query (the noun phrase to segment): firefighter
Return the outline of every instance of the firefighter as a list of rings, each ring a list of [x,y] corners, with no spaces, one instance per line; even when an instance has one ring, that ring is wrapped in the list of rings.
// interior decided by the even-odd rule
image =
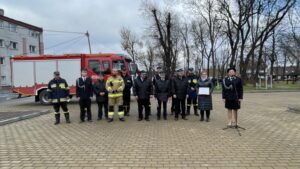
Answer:
[[[69,88],[67,83],[66,80],[60,77],[60,72],[56,71],[54,73],[54,77],[48,84],[48,90],[47,88],[48,94],[49,102],[52,103],[55,113],[55,122],[54,124],[56,125],[60,123],[60,106],[64,112],[66,123],[70,123],[69,110],[68,112],[67,102],[69,95]]]
[[[138,110],[139,116],[138,121],[144,120],[143,119],[143,112],[142,114],[143,108],[145,108],[145,119],[146,121],[150,121],[150,119],[149,118],[151,109],[150,108],[150,99],[152,96],[152,89],[153,89],[151,80],[148,79],[145,71],[141,71],[140,75],[134,80],[133,92],[135,97],[136,97],[138,104]]]
[[[82,69],[81,72],[81,77],[76,80],[76,97],[79,98],[80,112],[80,118],[81,122],[84,122],[85,120],[85,115],[87,112],[87,118],[88,122],[92,122],[91,103],[91,99],[93,96],[93,89],[92,80],[91,78],[87,76],[87,69]]]
[[[194,115],[199,116],[198,112],[197,97],[197,91],[196,89],[198,81],[198,77],[194,74],[194,70],[193,68],[189,68],[188,71],[188,75],[187,77],[189,86],[188,89],[187,107],[187,115],[190,115],[190,110],[193,103],[194,112]]]
[[[112,71],[112,76],[109,77],[106,82],[106,88],[108,92],[109,103],[108,122],[112,122],[113,121],[114,113],[114,106],[118,106],[118,112],[119,120],[121,121],[125,121],[124,117],[123,102],[123,91],[125,87],[124,81],[123,81],[122,77],[118,75],[118,70],[115,68],[113,68]]]
[[[125,84],[125,87],[123,91],[123,106],[125,114],[125,116],[129,116],[130,108],[131,93],[131,89],[133,85],[133,82],[131,76],[128,75],[125,69],[123,69],[122,72],[122,77]]]
[[[186,117],[185,108],[186,99],[188,96],[187,92],[188,90],[188,82],[185,76],[184,75],[183,69],[179,69],[178,71],[177,69],[177,77],[175,78],[174,79],[172,83],[172,92],[175,104],[175,119],[177,122],[179,114],[181,114],[183,120],[187,120]]]
[[[155,98],[156,98],[158,102],[157,111],[157,120],[160,120],[161,116],[161,108],[163,104],[163,119],[166,120],[167,120],[167,102],[169,98],[171,95],[171,88],[170,81],[165,79],[165,74],[164,72],[160,72],[160,79],[156,81],[155,86]]]
[[[95,82],[94,87],[94,93],[96,96],[96,101],[98,105],[98,117],[97,121],[102,120],[103,113],[103,109],[104,107],[104,111],[105,119],[108,120],[108,93],[106,87],[106,81],[105,81],[102,73],[99,73],[99,79]]]

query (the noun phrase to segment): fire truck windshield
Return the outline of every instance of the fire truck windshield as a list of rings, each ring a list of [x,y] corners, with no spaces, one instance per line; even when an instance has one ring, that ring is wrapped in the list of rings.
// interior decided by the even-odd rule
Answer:
[[[118,68],[116,69],[121,70],[126,67],[125,66],[125,65],[123,60],[114,60],[113,63],[113,68]]]

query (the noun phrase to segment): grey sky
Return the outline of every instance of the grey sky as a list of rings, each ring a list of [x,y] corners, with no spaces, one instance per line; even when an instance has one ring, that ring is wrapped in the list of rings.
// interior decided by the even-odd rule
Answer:
[[[142,32],[146,26],[146,23],[141,15],[140,8],[140,4],[141,0],[62,0],[10,0],[1,0],[0,5],[5,11],[5,16],[41,27],[45,30],[58,30],[80,32],[84,32],[88,30],[90,33],[93,53],[101,52],[104,53],[109,52],[120,53],[124,53],[120,46],[120,37],[119,32],[122,26],[128,27],[138,33]],[[56,54],[63,53],[71,53],[88,52],[87,39],[83,37],[64,45],[46,50],[45,53],[52,53]],[[52,33],[45,31],[44,36],[45,49],[46,49],[61,42],[71,40],[81,35],[74,34],[64,34]]]

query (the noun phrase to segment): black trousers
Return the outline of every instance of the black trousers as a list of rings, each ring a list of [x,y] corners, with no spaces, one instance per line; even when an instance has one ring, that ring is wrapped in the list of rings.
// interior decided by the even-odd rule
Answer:
[[[130,99],[132,98],[128,97],[123,97],[123,106],[125,114],[128,115],[130,111]]]
[[[210,110],[205,110],[206,112],[206,118],[209,119],[210,117]],[[200,110],[201,118],[202,120],[204,117],[204,110]]]
[[[197,97],[193,98],[189,97],[188,99],[187,97],[187,114],[190,114],[190,109],[193,103],[194,111],[195,115],[197,112],[198,107],[197,102],[197,100],[198,102]]]
[[[145,119],[149,119],[150,111],[150,100],[148,99],[138,99],[138,107],[139,119],[143,119],[143,108],[145,108]]]
[[[163,117],[167,117],[167,101],[164,101],[158,100],[157,113],[157,117],[161,117],[161,110],[163,104]]]
[[[175,100],[172,96],[171,110],[171,114],[173,114],[175,111]]]
[[[102,119],[103,113],[103,108],[104,110],[105,119],[106,118],[108,118],[108,101],[103,101],[105,102],[97,102],[98,106],[98,118],[101,119]]]
[[[56,113],[59,113],[60,112],[60,108],[62,108],[62,109],[66,114],[68,111],[67,103],[65,102],[59,102],[57,103],[53,103],[53,108]]]
[[[182,118],[185,118],[186,114],[185,113],[185,103],[186,99],[185,98],[183,99],[176,98],[175,101],[175,118],[178,118],[179,114],[181,113]]]
[[[85,119],[85,115],[87,112],[87,118],[88,120],[92,120],[91,107],[91,99],[81,99],[79,100],[80,108],[80,117],[81,121],[84,121]]]

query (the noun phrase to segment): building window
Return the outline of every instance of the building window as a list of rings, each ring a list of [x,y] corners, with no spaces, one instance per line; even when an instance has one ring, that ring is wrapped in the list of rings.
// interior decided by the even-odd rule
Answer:
[[[4,40],[2,39],[0,39],[0,47],[4,47]]]
[[[14,24],[10,24],[9,27],[10,31],[13,32],[17,32],[17,25]]]
[[[5,81],[6,80],[6,76],[1,76],[1,81]]]
[[[5,58],[4,57],[0,57],[0,64],[3,65],[5,61]]]
[[[2,21],[0,21],[0,28],[3,29],[4,27],[4,22]]]
[[[39,33],[34,31],[29,30],[29,36],[32,37],[37,38],[39,35]]]
[[[30,45],[29,48],[30,53],[36,53],[36,46]]]
[[[15,42],[11,41],[11,49],[15,50],[19,49],[17,47],[17,42]]]

